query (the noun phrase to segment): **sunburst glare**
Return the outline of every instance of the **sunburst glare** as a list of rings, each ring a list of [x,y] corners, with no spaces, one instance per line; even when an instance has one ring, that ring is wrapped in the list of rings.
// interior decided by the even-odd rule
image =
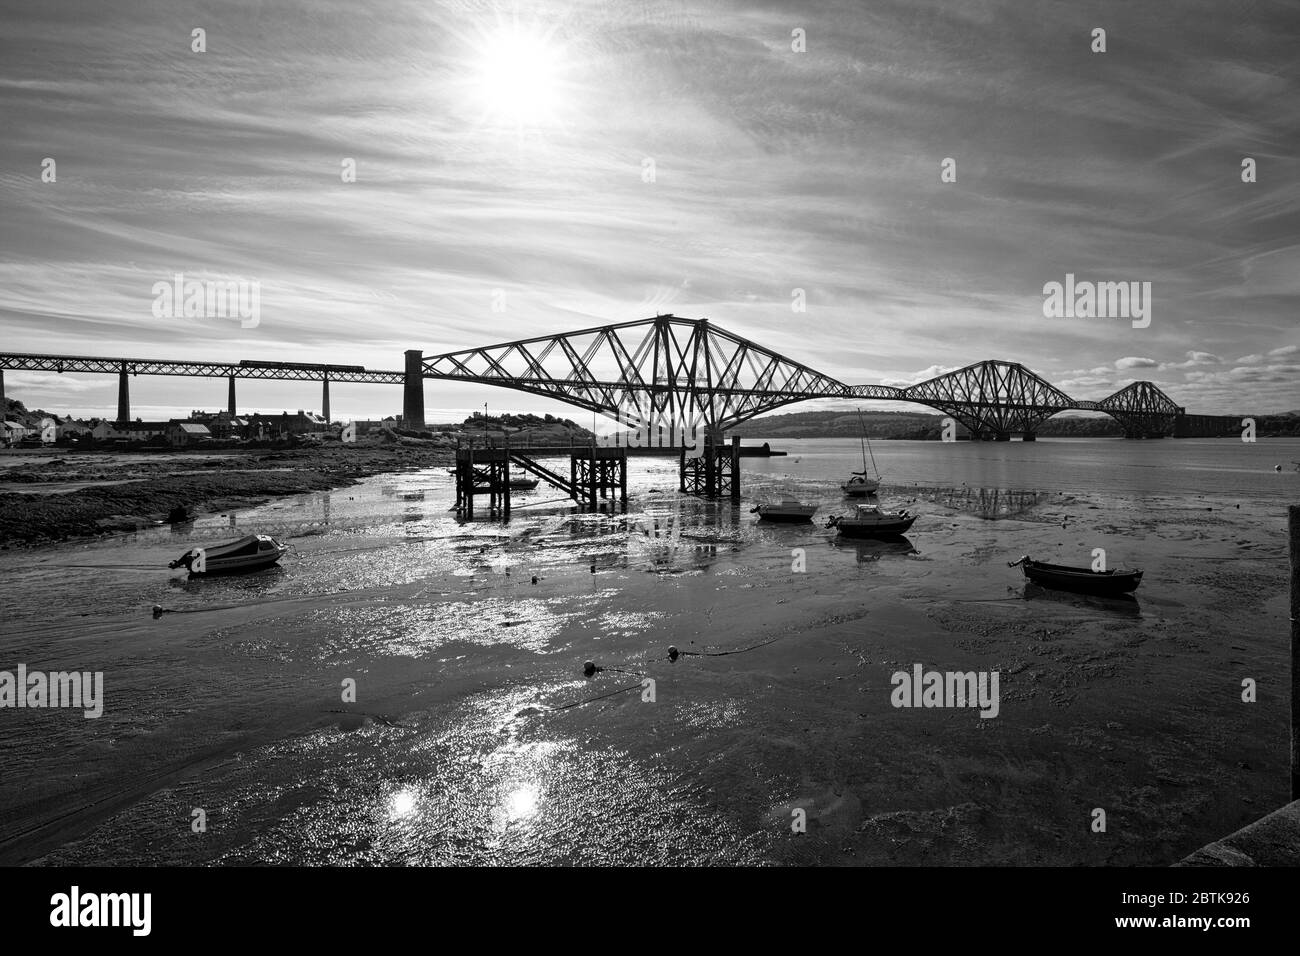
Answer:
[[[495,30],[483,36],[478,43],[473,74],[473,84],[477,99],[489,122],[522,128],[549,126],[559,121],[567,104],[565,93],[566,51],[549,32],[512,21],[498,24]]]

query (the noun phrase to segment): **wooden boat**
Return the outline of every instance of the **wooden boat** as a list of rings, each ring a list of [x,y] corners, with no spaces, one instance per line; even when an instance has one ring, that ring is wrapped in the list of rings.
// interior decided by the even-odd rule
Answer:
[[[918,516],[909,514],[906,510],[899,512],[883,512],[875,505],[858,505],[854,514],[844,517],[832,516],[825,527],[837,529],[840,535],[847,538],[865,538],[885,536],[901,535],[911,528]]]
[[[288,549],[268,535],[257,534],[246,536],[236,541],[208,548],[192,548],[168,566],[172,569],[184,566],[191,575],[207,575],[227,573],[237,573],[262,569],[274,565]]]
[[[862,460],[863,470],[859,472],[853,472],[849,480],[840,486],[846,497],[866,497],[875,495],[881,484],[880,476],[874,460],[874,452],[871,452],[872,469],[875,473],[875,477],[868,476],[867,467],[867,455],[869,448],[869,443],[866,438],[865,424],[862,422],[861,409],[857,409],[860,426],[860,443],[862,450]]]
[[[793,499],[784,499],[777,503],[769,503],[761,504],[752,509],[750,513],[758,513],[761,520],[790,523],[803,522],[810,522],[817,509],[817,505],[805,505]]]
[[[1094,571],[1089,568],[1064,566],[1035,561],[1027,555],[1017,561],[1009,563],[1009,567],[1021,566],[1026,578],[1034,583],[1045,587],[1096,594],[1126,594],[1134,591],[1140,584],[1143,574],[1142,570],[1120,570]]]

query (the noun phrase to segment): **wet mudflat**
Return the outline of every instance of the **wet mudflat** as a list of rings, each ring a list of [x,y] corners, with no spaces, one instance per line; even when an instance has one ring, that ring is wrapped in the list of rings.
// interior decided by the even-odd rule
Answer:
[[[887,482],[882,501],[924,515],[903,541],[841,543],[820,523],[843,506],[827,473],[775,459],[751,476],[741,508],[678,496],[670,464],[638,462],[628,514],[580,514],[538,490],[508,523],[456,523],[445,469],[369,478],[342,492],[312,494],[171,529],[0,556],[5,582],[19,596],[0,636],[0,666],[105,672],[105,716],[89,721],[78,711],[0,711],[0,861],[7,863],[304,864],[571,863],[1168,864],[1285,800],[1287,752],[1283,505],[1287,493],[1141,491]],[[1024,553],[1086,565],[1099,546],[1113,565],[1140,563],[1147,575],[1134,603],[1041,591],[1005,564]],[[940,670],[1000,672],[999,716],[982,720],[974,708],[893,708],[891,675],[919,663]],[[280,534],[296,548],[280,568],[236,578],[186,580],[165,564],[188,547],[256,530]],[[758,525],[748,496],[792,491],[822,504],[816,525]],[[1244,677],[1259,682],[1258,703],[1240,701]],[[1090,832],[1093,809],[1107,810],[1107,833]],[[791,833],[793,810],[805,811],[807,833]],[[192,832],[200,808],[207,832]],[[584,678],[584,660],[603,669]]]

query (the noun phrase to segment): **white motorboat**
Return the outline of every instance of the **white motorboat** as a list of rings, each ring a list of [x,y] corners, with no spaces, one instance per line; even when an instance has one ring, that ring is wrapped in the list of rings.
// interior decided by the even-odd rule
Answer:
[[[883,512],[875,505],[858,505],[854,514],[844,517],[832,516],[826,527],[837,529],[840,535],[850,538],[863,538],[892,535],[899,535],[909,530],[918,517],[905,510],[901,512]]]
[[[256,534],[246,536],[236,541],[207,548],[192,548],[168,566],[172,569],[183,567],[192,575],[234,573],[258,570],[275,564],[288,549],[268,535]]]
[[[760,519],[777,522],[810,522],[817,509],[817,505],[806,505],[794,499],[784,499],[779,502],[761,504],[750,510],[759,515]]]

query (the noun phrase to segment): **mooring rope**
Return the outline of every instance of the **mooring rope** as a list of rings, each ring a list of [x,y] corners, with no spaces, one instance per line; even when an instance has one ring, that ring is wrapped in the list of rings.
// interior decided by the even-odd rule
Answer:
[[[722,651],[680,651],[671,645],[669,649],[669,660],[676,660],[677,656],[690,656],[713,657],[727,656],[744,653],[772,644],[782,639],[786,635],[779,635],[765,641],[745,647]]]
[[[610,692],[587,699],[556,706],[548,709],[555,711],[561,711],[598,701],[619,694],[642,689],[642,685],[639,683],[625,687],[618,688]]]

